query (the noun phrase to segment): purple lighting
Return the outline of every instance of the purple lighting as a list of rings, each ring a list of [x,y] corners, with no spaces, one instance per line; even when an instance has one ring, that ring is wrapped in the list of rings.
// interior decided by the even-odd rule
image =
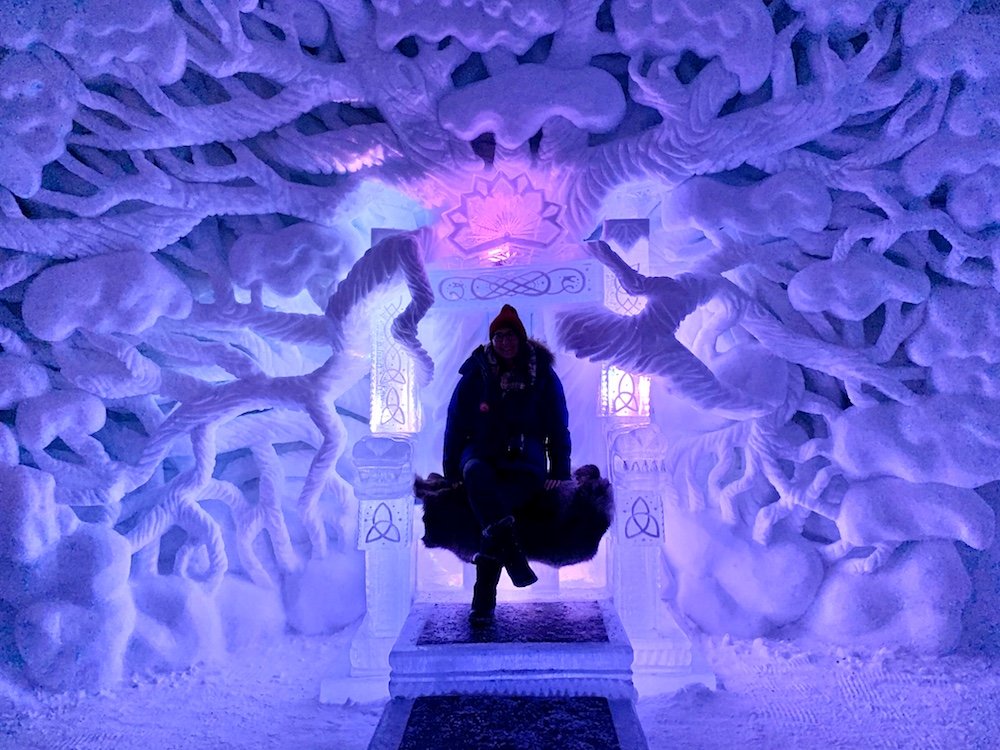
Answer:
[[[325,746],[359,750],[377,721],[365,702],[388,696],[391,652],[415,602],[469,602],[474,572],[425,548],[413,478],[442,470],[443,425],[461,368],[504,303],[517,307],[529,335],[551,351],[567,398],[574,468],[594,464],[613,489],[617,520],[586,567],[543,570],[538,588],[500,590],[530,602],[598,598],[610,603],[628,636],[636,690],[648,696],[666,680],[721,676],[733,693],[687,693],[647,711],[661,747],[994,747],[1000,728],[995,709],[976,725],[957,713],[914,740],[925,681],[898,678],[893,725],[877,726],[865,703],[898,659],[925,659],[939,686],[965,685],[990,707],[1000,696],[1000,224],[1000,3],[984,0],[0,0],[0,746],[22,747]],[[184,703],[186,720],[204,723],[214,708],[199,665],[218,667],[221,681],[250,679],[245,664],[269,665],[265,644],[277,647],[289,680],[258,680],[261,695],[294,683],[300,697],[328,679],[348,679],[350,691],[327,702],[370,722],[349,739],[239,731],[239,719],[199,738],[125,734],[139,715],[157,721]],[[826,725],[811,746],[812,726],[770,731],[789,717]],[[848,688],[838,697],[814,686],[821,676]],[[739,721],[718,720],[740,694]],[[529,389],[533,375],[520,372],[506,386]],[[751,673],[775,678],[738,693]],[[142,710],[127,711],[140,692],[154,695]]]
[[[565,231],[559,220],[561,205],[546,200],[545,192],[534,187],[527,175],[522,174],[512,179],[499,172],[491,181],[476,177],[471,191],[462,195],[460,205],[444,214],[454,227],[447,239],[465,257],[484,257],[492,264],[508,264],[517,256],[519,262],[530,262],[535,251],[555,245]]]

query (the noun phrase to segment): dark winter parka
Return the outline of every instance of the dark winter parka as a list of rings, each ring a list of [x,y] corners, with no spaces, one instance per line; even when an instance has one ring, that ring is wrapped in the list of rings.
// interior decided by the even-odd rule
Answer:
[[[454,481],[461,480],[463,466],[473,457],[498,465],[515,463],[519,469],[528,469],[542,480],[546,478],[562,480],[570,478],[571,437],[568,428],[568,414],[563,387],[553,368],[553,355],[543,344],[529,338],[522,346],[515,361],[515,377],[503,376],[490,344],[478,347],[460,368],[461,378],[453,394],[448,410],[444,441],[443,466],[445,477]]]

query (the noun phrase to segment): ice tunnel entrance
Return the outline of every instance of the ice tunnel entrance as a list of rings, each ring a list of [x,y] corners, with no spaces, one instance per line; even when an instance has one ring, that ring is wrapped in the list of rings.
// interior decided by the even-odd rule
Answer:
[[[605,266],[568,245],[563,252],[546,252],[544,264],[506,240],[479,248],[474,258],[451,253],[428,259],[427,268],[436,299],[426,321],[440,332],[427,338],[438,376],[426,392],[418,392],[407,353],[391,338],[390,325],[407,300],[390,298],[371,317],[372,353],[370,434],[362,437],[353,448],[359,506],[358,542],[366,554],[367,613],[351,647],[351,680],[331,680],[324,684],[323,699],[331,702],[386,692],[389,670],[388,655],[414,603],[470,600],[475,571],[444,550],[427,550],[420,542],[423,532],[420,510],[415,510],[410,481],[414,472],[440,471],[440,452],[446,407],[462,361],[476,345],[485,341],[490,319],[505,301],[517,307],[530,335],[545,342],[557,352],[557,368],[567,390],[574,443],[574,466],[595,463],[615,487],[616,517],[594,560],[560,569],[538,566],[539,584],[519,591],[503,576],[500,600],[611,600],[632,642],[634,679],[640,693],[663,692],[694,681],[715,684],[662,597],[667,575],[661,560],[667,475],[663,462],[665,439],[650,421],[650,391],[648,378],[605,365],[560,357],[551,331],[557,312],[580,304],[601,304],[623,315],[641,311],[644,300],[628,295]],[[601,235],[629,263],[642,270],[648,263],[648,220],[605,220]],[[372,245],[396,230],[374,229]]]

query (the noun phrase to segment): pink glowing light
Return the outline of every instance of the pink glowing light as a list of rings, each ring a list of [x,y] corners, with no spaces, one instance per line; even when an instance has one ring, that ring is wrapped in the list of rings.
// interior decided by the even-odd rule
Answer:
[[[464,257],[482,255],[493,264],[509,263],[518,254],[518,250],[527,250],[529,256],[535,250],[551,246],[565,232],[558,219],[562,206],[546,200],[544,191],[535,188],[525,174],[512,179],[499,173],[492,181],[477,177],[471,191],[463,195],[459,206],[444,214],[455,228],[447,237]]]
[[[509,263],[515,255],[515,253],[510,243],[506,242],[487,251],[487,259],[492,263],[496,265],[503,265]]]

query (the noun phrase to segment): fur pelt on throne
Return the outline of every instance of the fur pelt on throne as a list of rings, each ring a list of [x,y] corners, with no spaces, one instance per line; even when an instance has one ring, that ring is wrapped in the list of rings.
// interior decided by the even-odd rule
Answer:
[[[602,477],[597,466],[585,465],[575,470],[574,479],[562,482],[552,490],[542,490],[515,515],[518,538],[527,558],[556,567],[588,561],[595,555],[600,541],[610,525],[613,513],[613,499],[610,483]],[[426,479],[417,477],[414,487],[416,496],[423,504],[425,532],[423,542],[427,548],[447,548],[466,562],[471,562],[481,545],[481,530],[468,502],[463,484],[455,484],[432,472]]]

